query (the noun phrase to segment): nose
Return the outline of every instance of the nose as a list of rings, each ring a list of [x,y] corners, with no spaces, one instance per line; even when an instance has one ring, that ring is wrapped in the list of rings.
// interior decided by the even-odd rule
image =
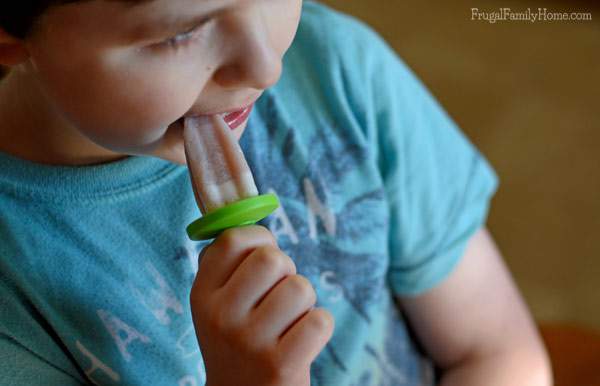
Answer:
[[[249,18],[247,14],[243,21],[239,18],[231,23],[236,27],[231,31],[229,53],[220,68],[213,75],[214,82],[224,88],[232,89],[248,87],[258,89],[266,89],[272,86],[279,80],[282,70],[281,56],[271,43],[272,37],[260,17]]]

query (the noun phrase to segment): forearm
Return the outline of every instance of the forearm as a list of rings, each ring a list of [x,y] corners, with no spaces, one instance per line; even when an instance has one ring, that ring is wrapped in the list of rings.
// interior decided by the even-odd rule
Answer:
[[[538,353],[510,353],[475,357],[463,361],[449,368],[443,372],[440,386],[478,386],[482,385],[491,386],[552,386],[552,378],[550,366],[544,352]]]

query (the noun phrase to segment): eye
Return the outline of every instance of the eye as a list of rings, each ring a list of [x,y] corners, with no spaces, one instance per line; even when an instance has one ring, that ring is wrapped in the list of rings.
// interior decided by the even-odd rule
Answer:
[[[200,36],[200,33],[204,26],[209,23],[212,19],[208,18],[203,20],[194,27],[184,32],[178,34],[162,41],[156,43],[151,46],[154,48],[159,48],[157,49],[166,48],[176,49],[183,48],[185,45],[190,43]]]
[[[200,26],[197,26],[187,31],[179,34],[178,34],[159,43],[161,45],[171,47],[177,47],[189,41],[194,37]]]

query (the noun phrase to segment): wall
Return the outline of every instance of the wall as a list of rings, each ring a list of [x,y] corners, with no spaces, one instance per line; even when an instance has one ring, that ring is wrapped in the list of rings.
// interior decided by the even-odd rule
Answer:
[[[474,143],[484,152],[501,177],[501,186],[494,200],[488,224],[536,318],[543,321],[574,322],[600,329],[600,167],[600,10],[597,2],[544,2],[490,1],[476,3],[460,0],[449,2],[424,2],[413,0],[328,0],[323,2],[357,16],[381,33],[428,86]],[[542,6],[551,11],[567,10],[592,12],[592,22],[478,22],[471,19],[473,5],[485,12],[507,6],[516,11]]]

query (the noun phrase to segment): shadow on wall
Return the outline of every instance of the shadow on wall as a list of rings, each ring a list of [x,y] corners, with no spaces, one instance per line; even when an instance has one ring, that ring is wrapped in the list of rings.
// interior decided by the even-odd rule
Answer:
[[[500,188],[494,200],[488,223],[518,283],[538,320],[553,322],[573,322],[600,329],[600,243],[596,242],[600,221],[600,179],[598,171],[600,167],[600,115],[598,111],[600,96],[600,4],[589,2],[546,2],[488,1],[478,10],[488,12],[509,6],[514,12],[542,6],[549,11],[583,11],[592,13],[592,21],[552,22],[499,21],[495,23],[472,20],[472,2],[462,0],[435,4],[410,0],[391,0],[383,2],[369,2],[362,0],[331,0],[323,2],[359,17],[380,32],[428,86],[465,132],[487,157],[501,178]]]
[[[375,2],[363,0],[328,0],[323,2],[360,18],[376,29],[424,81],[463,130],[488,158],[501,178],[500,189],[494,199],[488,224],[517,282],[538,322],[552,359],[557,386],[587,385],[600,386],[600,331],[600,309],[600,246],[597,235],[600,225],[600,113],[600,3],[588,1],[532,1],[490,0],[473,11],[474,3],[462,0],[435,4],[413,0],[392,0]],[[591,12],[592,21],[500,21],[472,20],[477,12],[499,12],[499,8],[510,8],[512,12],[537,11],[538,7],[548,12]]]

